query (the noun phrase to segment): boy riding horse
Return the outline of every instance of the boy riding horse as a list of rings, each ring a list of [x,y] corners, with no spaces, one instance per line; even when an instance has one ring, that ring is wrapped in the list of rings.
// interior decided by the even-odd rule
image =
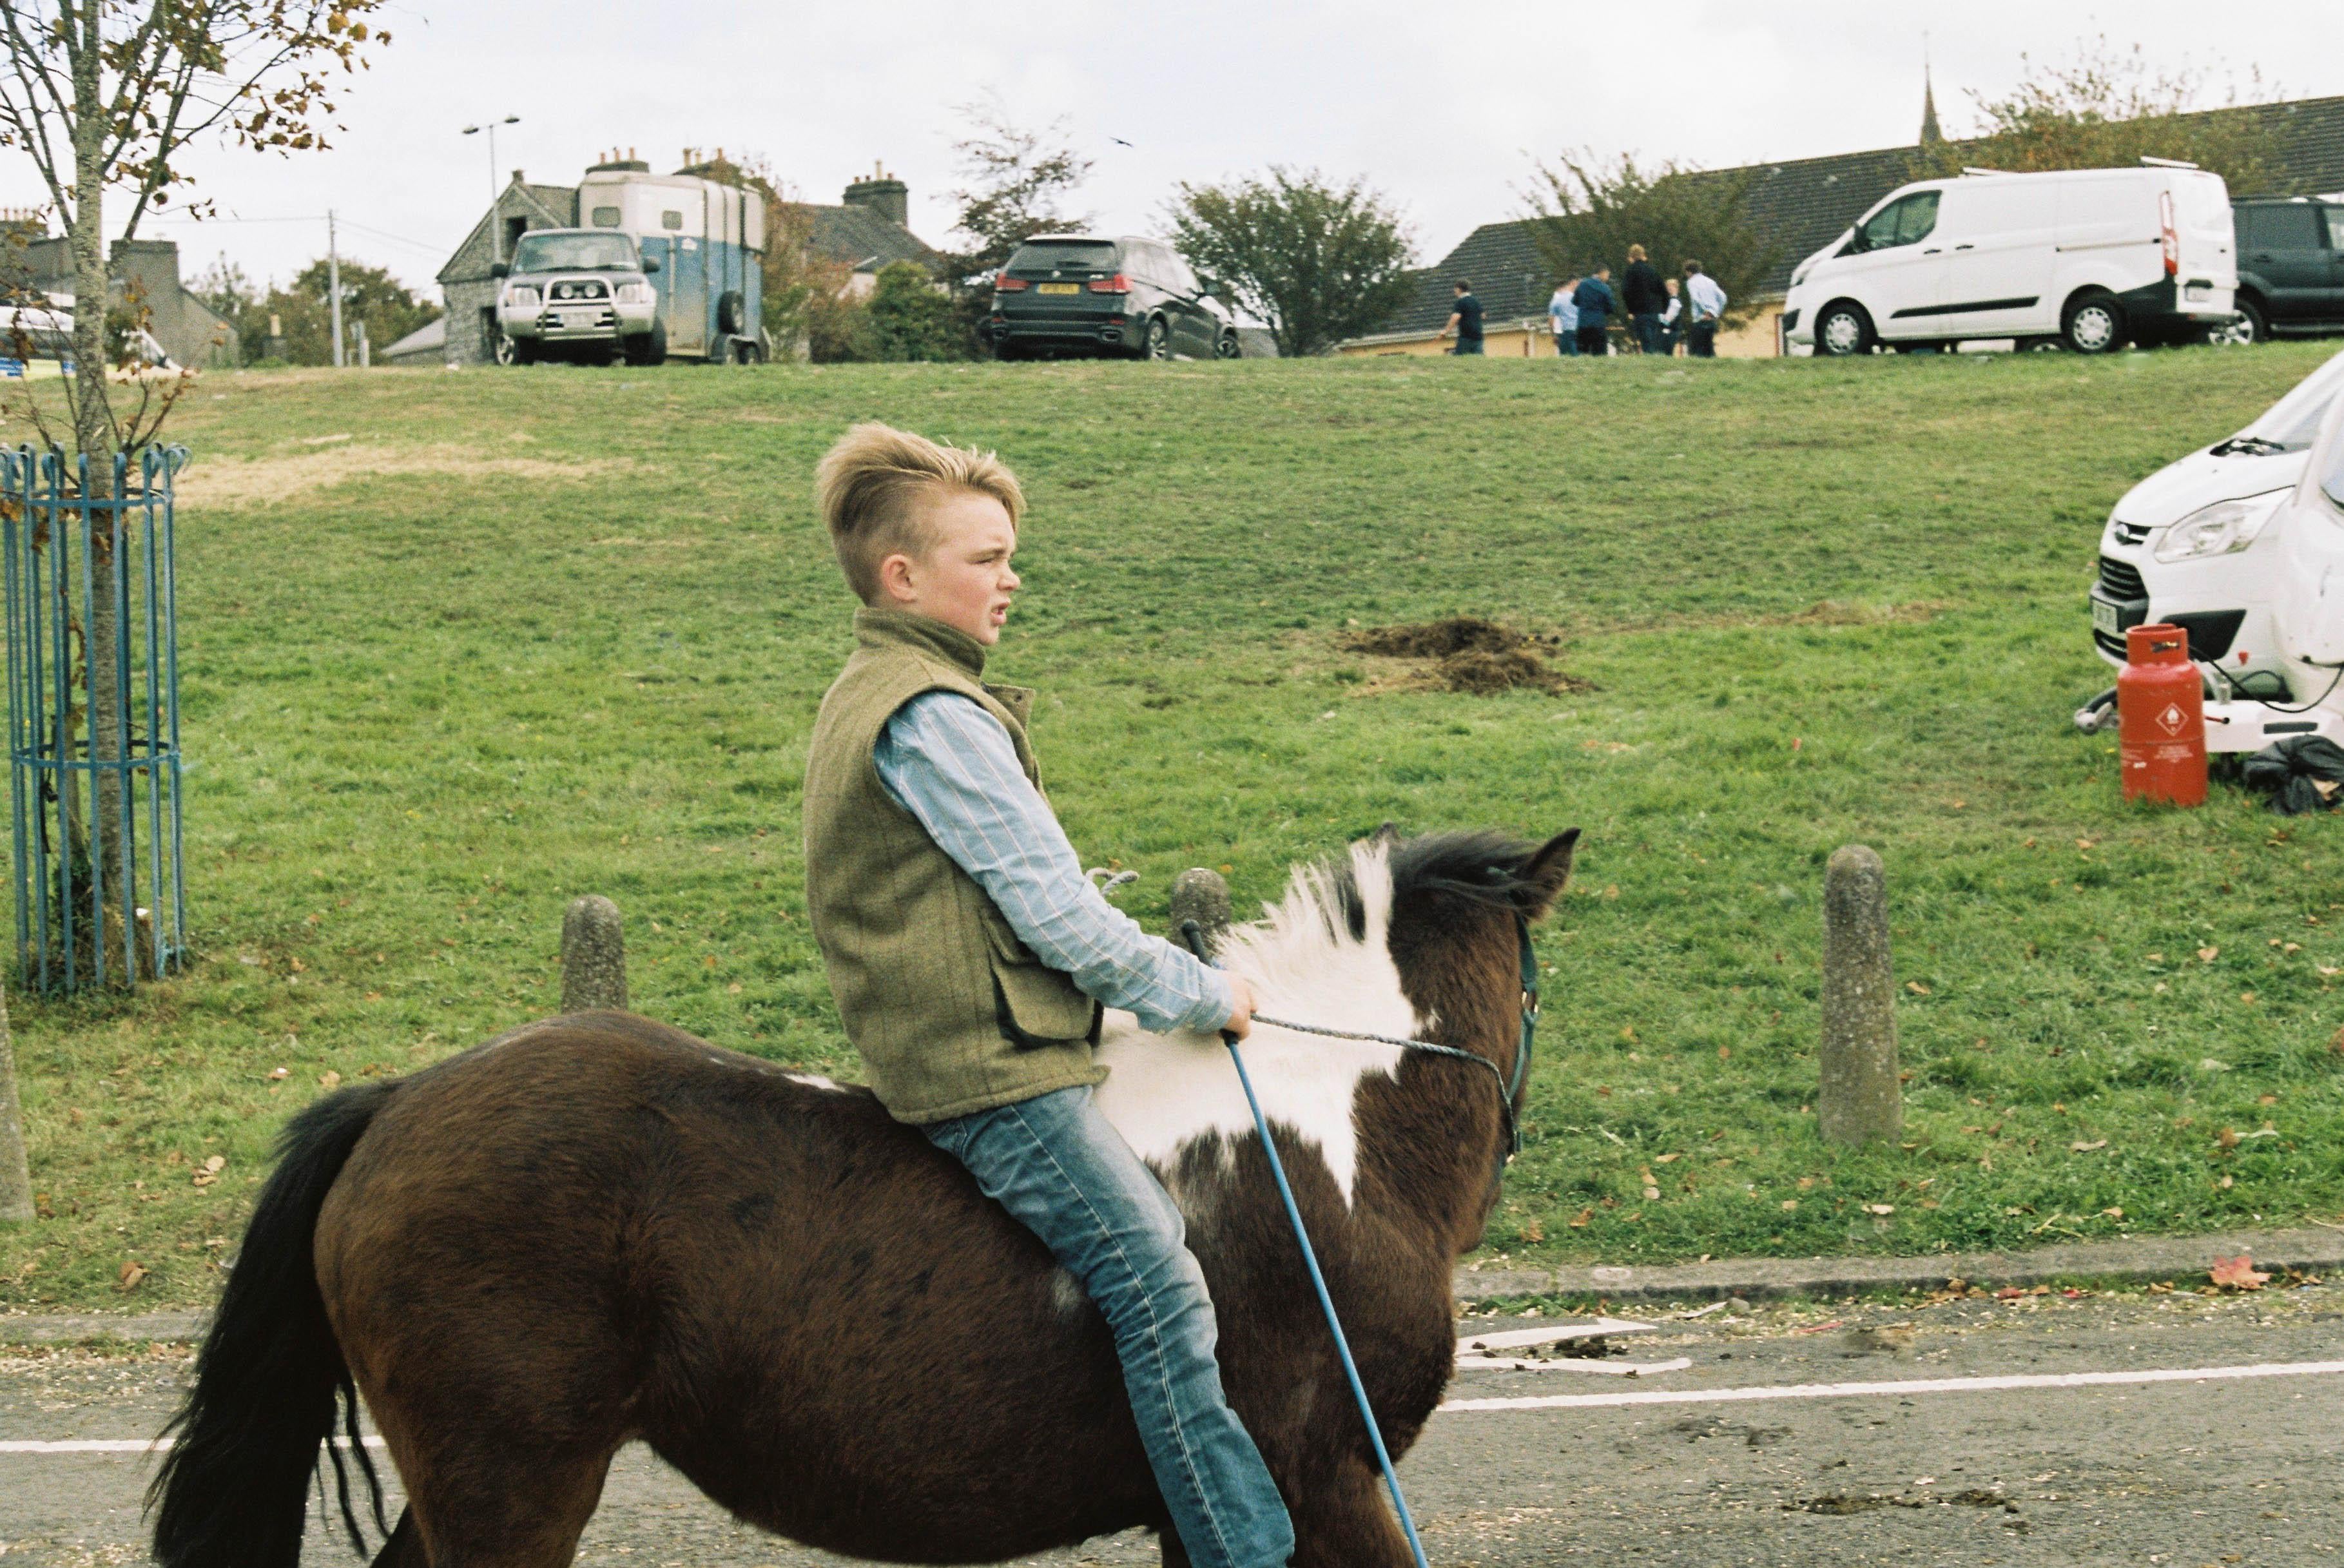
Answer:
[[[1189,1560],[1218,1568],[1286,1564],[1295,1543],[1286,1508],[1252,1439],[1228,1405],[1218,1373],[1214,1308],[1176,1205],[1092,1100],[1101,1004],[1130,1011],[1149,1029],[1248,1032],[1254,998],[1246,984],[1145,933],[1092,885],[1044,795],[1026,729],[1033,693],[981,679],[1021,581],[1012,568],[1025,499],[1015,478],[993,454],[946,446],[875,423],[842,438],[819,466],[816,500],[848,583],[863,602],[853,619],[857,648],[824,698],[813,738],[803,790],[808,910],[844,1027],[884,1108],[965,1165],[982,1189],[1042,1240],[1106,1319],[1149,1462]]]

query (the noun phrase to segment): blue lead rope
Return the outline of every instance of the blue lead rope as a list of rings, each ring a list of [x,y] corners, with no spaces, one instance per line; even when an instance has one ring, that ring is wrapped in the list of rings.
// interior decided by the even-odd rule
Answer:
[[[1309,1279],[1329,1328],[1342,1369],[1360,1413],[1417,1568],[1430,1568],[1393,1466],[1288,1179],[1233,1033],[1224,1030],[1220,1035],[1235,1066],[1279,1194],[1298,1244]],[[1200,929],[1195,921],[1184,922],[1181,935],[1201,961],[1210,963],[1203,948]]]

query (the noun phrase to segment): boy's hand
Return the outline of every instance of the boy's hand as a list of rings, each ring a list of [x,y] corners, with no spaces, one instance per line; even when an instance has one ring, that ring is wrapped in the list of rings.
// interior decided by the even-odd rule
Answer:
[[[1233,996],[1233,1009],[1228,1021],[1223,1027],[1225,1031],[1242,1040],[1249,1035],[1256,1001],[1250,985],[1240,976],[1231,976],[1230,980]]]

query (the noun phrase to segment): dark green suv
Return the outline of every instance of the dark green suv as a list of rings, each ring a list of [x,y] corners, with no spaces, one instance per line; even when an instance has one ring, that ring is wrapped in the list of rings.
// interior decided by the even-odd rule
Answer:
[[[1047,235],[1029,238],[994,278],[994,300],[984,330],[997,357],[1004,359],[1082,355],[1106,355],[1151,359],[1236,359],[1240,352],[1234,317],[1167,244],[1145,238]]]
[[[2236,317],[2213,333],[2218,340],[2254,342],[2277,335],[2309,335],[2344,332],[2344,203],[2316,197],[2257,197],[2232,202],[2237,240]]]

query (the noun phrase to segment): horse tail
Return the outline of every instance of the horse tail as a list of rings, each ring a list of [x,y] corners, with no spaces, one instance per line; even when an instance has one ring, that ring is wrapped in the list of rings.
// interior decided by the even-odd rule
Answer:
[[[343,1518],[359,1552],[365,1551],[341,1452],[332,1442],[338,1412],[381,1526],[381,1484],[359,1436],[357,1389],[327,1317],[312,1261],[313,1236],[324,1199],[359,1140],[396,1089],[396,1084],[370,1082],[319,1098],[291,1119],[280,1136],[277,1167],[260,1195],[196,1363],[194,1387],[163,1434],[177,1433],[147,1492],[147,1507],[156,1513],[154,1556],[162,1568],[294,1568],[299,1560],[310,1478],[318,1469],[321,1444],[332,1460]]]

